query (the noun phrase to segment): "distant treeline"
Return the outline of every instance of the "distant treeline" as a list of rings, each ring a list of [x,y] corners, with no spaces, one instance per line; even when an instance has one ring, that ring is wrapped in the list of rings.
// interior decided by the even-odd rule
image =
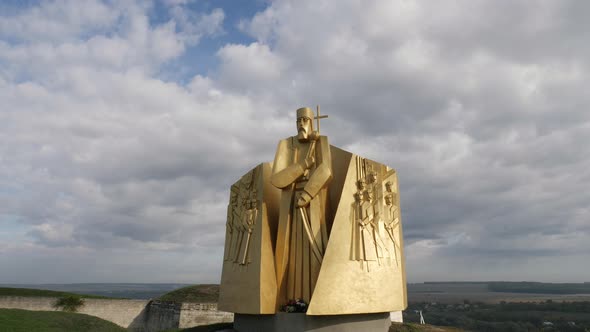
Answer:
[[[423,284],[487,284],[492,283],[489,281],[425,281],[427,282],[423,282]]]
[[[543,302],[507,302],[503,301],[501,302],[498,310],[507,312],[522,311],[545,311],[566,312],[573,313],[577,312],[581,313],[590,314],[590,301],[573,301],[575,302],[559,301],[547,300]],[[493,307],[497,308],[499,307],[495,306]]]
[[[529,293],[548,294],[590,294],[590,283],[587,282],[583,283],[552,283],[530,282],[490,282],[488,285],[489,290],[493,292]]]
[[[408,309],[404,311],[404,322],[419,322],[420,318],[419,312],[422,311],[426,323],[434,325],[451,326],[472,331],[494,331],[527,332],[548,331],[571,332],[590,332],[590,302],[556,302],[548,300],[543,302],[506,303],[496,304],[472,303],[465,303],[461,305],[434,304],[428,303],[414,303],[409,305]]]

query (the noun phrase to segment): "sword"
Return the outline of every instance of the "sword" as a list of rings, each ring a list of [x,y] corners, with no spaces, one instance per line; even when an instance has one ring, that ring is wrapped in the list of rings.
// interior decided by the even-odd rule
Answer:
[[[395,238],[394,231],[394,227],[398,227],[399,225],[399,221],[398,221],[395,226],[390,226],[389,230],[388,228],[387,231],[387,232],[394,245],[394,247],[396,262],[397,263],[399,262],[398,253],[398,251],[401,251],[401,248],[397,242]]]
[[[304,207],[299,207],[300,214],[301,214],[304,227],[311,245],[312,251],[315,256],[321,264],[323,259],[323,257],[319,248],[311,232],[311,228],[306,211],[305,211]]]
[[[257,210],[255,209],[254,208],[253,212],[249,212],[252,210],[246,211],[251,213],[250,217],[249,218],[251,222],[252,223],[248,222],[248,233],[247,235],[245,247],[242,259],[241,265],[246,265],[248,257],[249,251],[249,246],[253,230],[253,225],[255,221],[257,214]]]
[[[246,241],[245,248],[242,259],[240,265],[246,265],[246,262],[248,255],[250,239],[251,239],[252,230],[250,229],[249,228]]]

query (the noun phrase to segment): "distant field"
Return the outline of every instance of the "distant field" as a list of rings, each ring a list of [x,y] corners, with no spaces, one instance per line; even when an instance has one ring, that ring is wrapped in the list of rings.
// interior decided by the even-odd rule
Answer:
[[[419,313],[422,312],[423,316],[428,324],[460,327],[470,331],[548,331],[577,332],[590,331],[590,302],[564,302],[546,301],[544,302],[504,302],[500,304],[464,303],[460,304],[428,303],[412,303],[404,313],[404,322],[417,322],[421,319]]]
[[[0,309],[0,330],[8,332],[60,332],[64,331],[73,332],[125,332],[127,330],[112,323],[92,316],[81,314],[63,312],[31,311],[15,309]]]
[[[462,303],[466,300],[473,302],[492,303],[524,301],[523,302],[552,300],[557,301],[590,301],[590,294],[547,294],[512,292],[505,292],[491,291],[487,282],[463,282],[442,283],[435,283],[408,284],[408,301],[412,303],[419,302]],[[217,302],[219,294],[219,285],[213,284],[207,284],[205,285],[194,285],[178,289],[163,295],[158,298],[158,300],[180,302]]]
[[[489,287],[490,291],[499,292],[525,293],[548,294],[590,294],[590,283],[551,283],[529,282],[489,282]]]
[[[80,294],[89,294],[111,298],[144,299],[149,299],[156,298],[175,289],[187,286],[189,284],[169,283],[90,283],[78,283],[74,284],[0,284],[0,287],[23,288],[42,289]]]
[[[72,294],[74,293],[55,291],[38,289],[20,288],[14,288],[0,287],[0,296],[11,296],[34,297],[52,297],[75,296],[79,296],[84,298],[88,298],[107,299],[108,297],[94,295],[80,294]]]
[[[200,285],[195,285],[181,288],[160,296],[158,300],[164,301],[179,302],[177,303],[186,302],[202,302],[215,303],[218,301],[219,293],[219,285],[215,284],[202,284]]]
[[[523,302],[552,300],[557,301],[590,301],[590,294],[575,293],[571,294],[551,292],[546,291],[551,290],[553,286],[564,284],[512,282],[429,282],[428,283],[412,284],[408,284],[408,301],[412,303],[421,302],[433,302],[453,304],[454,303],[462,303],[465,299],[474,302],[490,303],[511,302]],[[497,286],[492,289],[488,284],[494,284]],[[567,284],[570,285],[588,285],[588,283],[581,284]],[[576,289],[572,286],[566,286],[571,290]],[[511,291],[499,291],[501,290],[513,290]],[[533,284],[534,287],[526,285]]]
[[[408,302],[425,302],[462,303],[464,299],[476,302],[492,303],[522,301],[544,301],[548,299],[559,301],[590,301],[590,283],[566,284],[523,282],[433,282],[408,284]],[[15,296],[54,296],[58,297],[72,293],[80,294],[84,297],[95,298],[104,298],[157,299],[181,302],[217,302],[219,291],[219,285],[214,284],[198,285],[174,284],[139,284],[121,283],[119,284],[56,284],[22,285],[27,287],[19,287],[19,285],[0,285],[0,295]],[[47,291],[34,290],[30,294],[26,289],[30,288],[47,289]],[[17,294],[13,293],[15,288],[19,289]],[[16,287],[9,289],[5,287]]]

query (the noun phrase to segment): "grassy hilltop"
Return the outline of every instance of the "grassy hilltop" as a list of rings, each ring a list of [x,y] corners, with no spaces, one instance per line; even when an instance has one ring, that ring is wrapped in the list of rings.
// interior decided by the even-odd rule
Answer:
[[[117,332],[128,331],[113,323],[93,316],[82,314],[58,311],[33,311],[17,309],[0,309],[0,331],[13,332],[55,332],[62,331],[81,332],[85,331],[94,332]],[[0,287],[0,296],[31,297],[80,298],[108,299],[108,297],[94,295],[80,294],[76,294],[67,292],[24,288],[14,288]]]
[[[180,303],[184,302],[211,303],[217,303],[219,296],[219,285],[215,284],[198,284],[200,285],[195,285],[181,288],[170,292],[161,296],[156,300],[175,302]]]
[[[59,332],[63,331],[76,332],[123,332],[127,330],[112,323],[93,316],[82,314],[54,311],[56,312],[40,311],[31,311],[16,309],[0,309],[0,330],[10,332],[28,332],[32,331],[39,332]]]
[[[46,290],[39,289],[19,288],[14,288],[0,287],[0,296],[10,296],[33,297],[58,297],[75,296],[85,298],[105,299],[109,299],[108,297],[93,295],[81,294],[77,294],[66,292]]]

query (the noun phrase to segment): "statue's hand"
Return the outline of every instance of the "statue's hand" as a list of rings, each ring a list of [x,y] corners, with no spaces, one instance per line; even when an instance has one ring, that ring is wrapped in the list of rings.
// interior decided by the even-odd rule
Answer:
[[[308,169],[312,167],[315,163],[315,159],[314,156],[308,156],[310,157],[306,157],[306,159],[304,161],[304,169]]]
[[[312,198],[307,192],[303,191],[302,191],[299,196],[297,202],[298,207],[303,207],[308,206]]]

